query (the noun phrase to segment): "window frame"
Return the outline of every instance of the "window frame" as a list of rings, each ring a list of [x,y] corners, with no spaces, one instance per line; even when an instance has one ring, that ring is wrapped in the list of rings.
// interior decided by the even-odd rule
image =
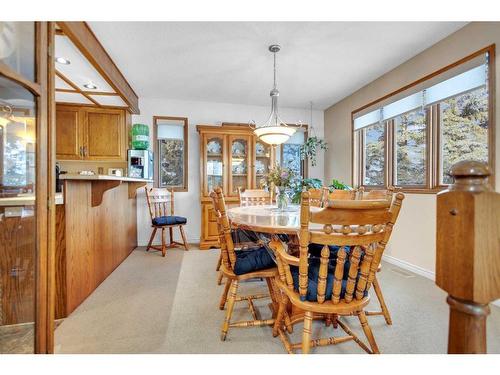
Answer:
[[[154,186],[160,188],[164,188],[178,192],[188,192],[188,126],[188,117],[162,116],[153,116],[153,154],[154,164],[153,168],[154,172]],[[158,130],[157,131],[158,124],[158,120],[166,120],[183,121],[184,123],[183,135],[184,139],[184,157],[183,164],[184,171],[183,182],[183,186],[173,187],[164,187],[160,186],[160,176],[159,139],[157,138]]]
[[[381,188],[381,186],[364,185],[364,129],[354,130],[354,120],[356,114],[364,110],[427,81],[467,62],[483,54],[488,56],[487,66],[488,74],[488,163],[491,173],[488,184],[495,189],[495,76],[495,44],[491,44],[461,59],[369,103],[351,112],[351,185],[356,186],[362,186],[367,190]],[[440,140],[440,104],[436,103],[426,108],[427,127],[426,132],[426,185],[394,185],[404,192],[411,193],[433,194],[445,189],[449,186],[440,184],[441,157]],[[394,176],[395,138],[395,119],[386,120],[385,151],[386,160],[385,164],[386,186],[392,185],[395,180]],[[356,132],[362,132],[362,136],[356,136]]]

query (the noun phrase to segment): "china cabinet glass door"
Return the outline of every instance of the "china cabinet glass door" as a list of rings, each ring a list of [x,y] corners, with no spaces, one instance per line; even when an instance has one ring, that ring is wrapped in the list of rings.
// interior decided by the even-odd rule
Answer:
[[[250,188],[251,165],[250,136],[229,136],[229,156],[230,160],[229,171],[229,190],[228,195],[233,196],[238,196],[238,188],[245,189]]]
[[[220,187],[224,190],[225,171],[224,170],[224,155],[225,147],[224,137],[220,136],[207,136],[204,138],[205,146],[205,156],[206,160],[205,179],[206,183],[205,190],[205,195],[208,196],[213,189]]]
[[[256,140],[254,153],[255,157],[254,172],[254,186],[258,189],[262,187],[264,177],[269,171],[272,166],[272,147],[266,143]]]

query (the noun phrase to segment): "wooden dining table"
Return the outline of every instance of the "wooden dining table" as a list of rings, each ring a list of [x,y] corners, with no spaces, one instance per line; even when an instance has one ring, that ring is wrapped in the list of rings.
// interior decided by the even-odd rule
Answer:
[[[227,214],[233,228],[237,228],[258,233],[263,233],[271,235],[275,235],[284,234],[288,236],[288,251],[298,257],[297,251],[298,249],[298,234],[300,227],[300,205],[290,205],[282,211],[273,205],[258,205],[254,206],[240,206],[227,209]],[[297,308],[290,303],[287,305],[287,312],[292,325],[297,323],[303,321],[304,314],[303,310]],[[277,299],[272,297],[272,303],[270,307],[273,311],[273,317],[277,311]],[[314,314],[314,319],[326,319],[325,315],[321,314]],[[276,290],[270,290],[271,297],[279,295]],[[320,210],[318,207],[310,206],[312,212]],[[320,229],[322,225],[310,224],[311,229],[316,226]]]

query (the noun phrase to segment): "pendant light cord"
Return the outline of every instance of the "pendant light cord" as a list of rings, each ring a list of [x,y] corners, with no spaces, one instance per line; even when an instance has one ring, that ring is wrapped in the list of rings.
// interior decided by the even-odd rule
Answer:
[[[274,60],[274,88],[275,90],[277,88],[276,75],[277,77],[276,72],[276,52],[273,52]]]

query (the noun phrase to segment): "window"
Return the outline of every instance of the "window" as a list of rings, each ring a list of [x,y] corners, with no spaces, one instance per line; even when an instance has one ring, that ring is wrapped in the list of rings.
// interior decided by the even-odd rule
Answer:
[[[426,112],[419,109],[405,114],[400,115],[394,119],[394,179],[394,184],[400,186],[420,186],[425,187],[427,178],[426,167],[426,145],[427,135]]]
[[[155,141],[154,149],[155,167],[155,182],[158,187],[172,188],[176,191],[187,191],[188,182],[187,169],[187,153],[188,141],[187,143],[188,122],[187,118],[175,117],[159,117],[154,117]]]
[[[363,132],[364,144],[363,176],[363,184],[366,185],[378,186],[385,185],[385,130],[386,126],[385,123],[379,123],[366,127]]]
[[[489,113],[493,99],[488,90],[488,83],[491,79],[491,61],[489,57],[494,51],[494,45],[467,57],[462,64],[455,64],[423,79],[403,91],[397,91],[392,98],[388,96],[359,111],[353,112],[353,168],[354,184],[370,187],[392,185],[415,191],[438,189],[453,182],[448,172],[455,163],[465,160],[474,160],[493,164],[491,147],[493,143]]]
[[[447,100],[440,102],[440,128],[441,132],[440,137],[440,151],[442,164],[440,170],[440,181],[444,184],[449,184],[452,182],[450,176],[446,174],[452,165],[463,160],[475,160],[484,162],[488,162],[488,93],[485,87],[480,88],[480,89],[456,96]]]
[[[286,142],[280,146],[280,150],[278,154],[278,161],[282,167],[289,168],[295,172],[297,176],[301,176],[303,178],[307,178],[307,163],[303,160],[301,160],[300,152],[300,148],[307,138],[307,125],[303,125],[302,127],[298,128],[294,135]],[[288,125],[291,126],[296,126],[294,125]]]

